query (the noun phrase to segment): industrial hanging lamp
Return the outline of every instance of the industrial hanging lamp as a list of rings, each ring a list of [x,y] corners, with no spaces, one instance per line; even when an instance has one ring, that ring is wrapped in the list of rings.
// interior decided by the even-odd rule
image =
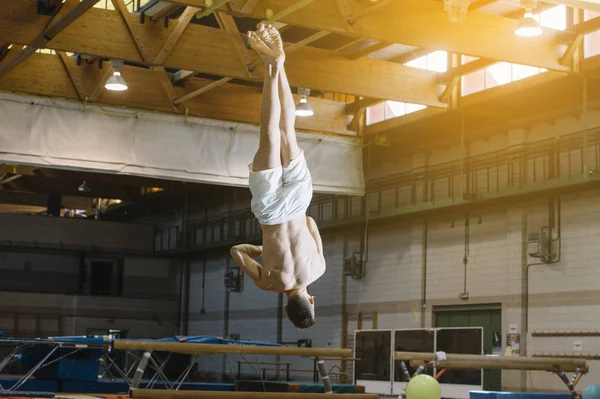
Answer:
[[[78,187],[78,191],[81,192],[90,192],[90,189],[86,181],[83,181],[81,185]]]
[[[108,79],[105,85],[105,89],[112,91],[124,91],[128,89],[127,83],[121,75],[120,70],[123,65],[123,61],[117,60],[113,60],[112,65],[114,72],[112,76]]]
[[[543,30],[539,23],[534,19],[533,14],[533,10],[537,8],[537,0],[521,0],[522,7],[526,10],[523,17],[519,21],[517,26],[515,30],[515,35],[522,37],[535,37],[539,36],[543,34]]]
[[[298,92],[301,96],[300,102],[296,104],[296,108],[295,113],[298,116],[314,116],[314,110],[308,102],[307,98],[310,94],[310,89],[304,88],[298,88]]]

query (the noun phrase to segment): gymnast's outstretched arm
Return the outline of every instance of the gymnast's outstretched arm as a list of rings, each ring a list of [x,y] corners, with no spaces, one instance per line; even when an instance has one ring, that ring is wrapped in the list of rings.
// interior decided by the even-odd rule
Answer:
[[[248,244],[243,244],[232,247],[230,253],[235,262],[248,276],[252,278],[259,287],[262,285],[262,266],[251,257],[256,256],[261,256],[263,251],[262,246],[256,246]]]

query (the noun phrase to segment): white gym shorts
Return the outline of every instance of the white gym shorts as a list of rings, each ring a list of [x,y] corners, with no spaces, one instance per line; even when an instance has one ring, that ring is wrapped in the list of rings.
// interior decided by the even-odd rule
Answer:
[[[313,192],[311,175],[306,162],[303,151],[299,156],[292,160],[287,167],[280,167],[256,172],[252,170],[252,164],[249,165],[250,172],[249,181],[249,187],[252,194],[251,209],[261,225],[271,225],[282,224],[305,214],[312,199]]]

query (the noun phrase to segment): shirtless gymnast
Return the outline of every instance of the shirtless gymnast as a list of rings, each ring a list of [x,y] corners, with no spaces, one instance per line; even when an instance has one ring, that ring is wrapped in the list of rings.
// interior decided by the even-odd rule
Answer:
[[[307,292],[307,287],[323,275],[326,268],[321,238],[314,220],[305,214],[312,198],[312,179],[303,152],[298,146],[294,127],[295,119],[295,104],[284,68],[285,56],[281,39],[276,29],[269,25],[260,23],[256,32],[248,32],[248,43],[259,54],[265,65],[265,74],[261,107],[261,123],[259,148],[250,167],[249,185],[252,195],[251,209],[260,223],[263,234],[263,246],[256,246],[247,244],[237,245],[231,249],[231,254],[236,263],[255,283],[262,290],[287,294],[286,311],[291,322],[299,329],[309,328],[315,323],[314,308],[314,298]],[[262,266],[252,258],[262,256]]]

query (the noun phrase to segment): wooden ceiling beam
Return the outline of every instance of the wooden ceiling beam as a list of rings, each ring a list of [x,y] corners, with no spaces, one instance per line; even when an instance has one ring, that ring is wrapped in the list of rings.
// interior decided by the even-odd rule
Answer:
[[[246,70],[249,77],[252,77],[252,72],[249,66],[253,63],[253,59],[249,51],[244,42],[233,17],[228,14],[220,12],[216,12],[215,15],[220,27],[227,32],[230,38],[243,66]]]
[[[192,92],[187,94],[181,98],[175,100],[174,104],[180,104],[190,99],[205,93],[223,84],[234,79],[231,77],[225,77],[220,79],[198,89]],[[329,34],[329,32],[322,31],[314,34],[304,39],[299,42],[286,46],[285,51],[287,56],[296,50],[300,48]],[[261,62],[259,60],[248,65],[248,70],[254,70],[256,66]]]
[[[305,38],[298,42],[292,44],[288,44],[285,48],[286,54],[291,54],[295,51],[316,41],[330,34],[330,32],[326,31],[320,31],[309,36]]]
[[[105,63],[104,69],[99,69],[97,65],[84,63],[77,65],[75,59],[71,58],[65,61],[72,63],[73,77],[83,82],[83,96],[100,104],[169,113],[174,113],[171,100],[172,94],[165,94],[165,84],[157,79],[157,72],[146,68],[127,65],[122,68],[121,72],[128,85],[128,90],[123,92],[114,92],[103,89],[104,82],[111,73],[112,68]],[[77,100],[79,95],[74,88],[70,77],[65,70],[58,55],[44,54],[34,54],[28,61],[15,68],[13,72],[0,81],[0,90],[35,95],[56,97]],[[260,121],[260,108],[262,93],[260,88],[226,83],[209,92],[185,102],[191,116],[258,125]],[[351,135],[355,134],[347,130],[346,121],[345,104],[340,102],[311,97],[310,102],[316,113],[312,118],[298,118],[296,127],[300,130]],[[178,97],[212,83],[209,79],[191,78],[185,82],[185,88],[172,87]],[[97,92],[97,97],[92,98],[92,91]],[[294,94],[295,101],[299,101],[299,96]]]
[[[94,6],[100,0],[82,0],[80,3],[73,0],[68,0],[61,8],[55,16],[46,21],[46,25],[42,32],[33,42],[29,44],[8,60],[4,60],[0,66],[0,79],[26,59],[36,52],[39,48],[44,48],[48,42],[52,41],[55,37],[70,25],[84,13]]]
[[[200,9],[196,7],[188,6],[179,18],[176,25],[175,29],[171,33],[167,41],[166,41],[157,55],[154,59],[153,63],[158,65],[162,64],[167,56],[171,51],[183,34],[185,30],[188,26],[191,20]]]
[[[132,19],[133,17],[127,8],[123,0],[111,0],[115,8],[121,17],[126,26],[131,38],[135,44],[136,47],[143,61],[147,64],[149,60],[148,54],[144,47],[136,28],[137,28],[133,23]]]
[[[111,65],[105,68],[104,73],[100,76],[95,85],[93,91],[89,94],[88,99],[91,102],[95,102],[101,95],[105,90],[105,85],[108,80],[114,73],[114,69]]]
[[[201,19],[212,14],[224,6],[228,4],[230,0],[216,0],[216,3],[208,7],[205,7],[196,13],[196,17],[197,19]]]
[[[583,42],[584,38],[584,34],[577,34],[575,38],[571,42],[568,46],[560,60],[561,64],[567,66],[571,65],[575,54],[580,47]]]
[[[352,25],[353,25],[360,19],[371,13],[380,9],[391,3],[397,0],[381,0],[370,6],[365,8],[358,12],[347,16],[347,22]]]
[[[346,21],[339,17],[338,6],[336,0],[322,0],[311,4],[294,13],[282,18],[281,22],[288,24],[319,30],[325,30],[350,36],[367,38],[383,42],[398,43],[417,47],[445,50],[452,53],[465,54],[481,58],[492,58],[515,63],[565,71],[567,69],[559,63],[559,43],[552,33],[547,33],[541,37],[523,38],[514,35],[515,21],[506,17],[479,12],[471,13],[466,20],[459,24],[452,23],[438,1],[430,0],[397,0],[388,2],[367,13],[352,25],[351,31],[347,28]],[[262,19],[270,5],[261,2],[248,16]],[[354,16],[358,15],[372,7],[370,2],[355,2]],[[277,4],[277,9],[286,9],[296,0],[280,0]],[[186,4],[191,0],[172,0],[180,4]]]
[[[587,21],[585,21],[573,26],[570,30],[578,34],[583,35],[591,33],[600,30],[600,17],[596,17]]]
[[[162,86],[167,96],[168,102],[174,112],[178,113],[182,113],[184,110],[181,105],[177,105],[173,102],[178,96],[172,84],[168,74],[162,65],[150,68],[155,72],[155,74],[158,80]]]
[[[74,89],[77,94],[79,102],[85,100],[85,96],[83,87],[77,73],[76,68],[74,64],[67,54],[58,50],[57,54],[59,57],[72,84]]]
[[[382,42],[373,45],[349,55],[349,58],[354,60],[359,59],[386,48],[390,46],[390,44],[388,43]]]
[[[244,14],[251,13],[259,2],[259,0],[246,0],[244,4],[240,9],[239,11]]]
[[[281,21],[281,20],[314,2],[316,0],[297,0],[291,4],[287,7],[279,11],[275,14],[270,17],[267,17],[267,21],[270,23]],[[268,15],[270,14],[269,10],[268,8],[265,14]],[[383,0],[386,1],[388,0]]]
[[[210,83],[175,100],[174,103],[177,105],[181,104],[195,97],[203,94],[209,91],[233,80],[233,77],[226,77]],[[286,46],[285,50],[286,56],[292,53],[296,50],[302,47],[327,35],[330,32],[318,32],[306,38],[299,42]],[[254,70],[257,65],[263,61],[257,61],[247,65],[247,70]]]
[[[428,105],[446,107],[438,101],[437,73],[408,67],[384,61],[367,59],[351,60],[333,51],[304,46],[299,48],[285,60],[290,84],[294,87],[306,87],[316,90],[403,101]],[[46,46],[56,50],[92,55],[138,63],[144,62],[119,14],[113,11],[93,8]],[[240,65],[238,56],[227,33],[221,30],[191,23],[165,60],[162,66],[179,70],[190,70],[200,73],[250,80],[260,81],[263,71],[259,71],[259,77],[252,79],[248,78],[245,69]],[[15,11],[25,12],[35,7],[29,0],[15,0],[9,5],[0,3],[0,41],[29,45],[33,39],[31,32],[38,26],[45,23],[48,17],[37,15],[21,18],[18,22],[30,22],[15,24]],[[157,54],[175,27],[166,28],[161,27],[158,36],[156,24],[143,24],[131,15],[132,31],[136,31],[148,54]]]
[[[384,101],[384,100],[380,99],[370,98],[364,98],[348,104],[346,106],[346,113],[349,115],[353,115],[357,113],[360,109],[362,109],[375,105]]]
[[[477,1],[472,1],[469,5],[468,12],[473,12],[493,3],[497,2],[499,0],[475,0]]]
[[[445,84],[450,81],[454,78],[463,76],[468,74],[485,68],[494,64],[498,62],[497,60],[487,59],[479,59],[463,64],[451,69],[444,73],[439,76],[439,82]]]

